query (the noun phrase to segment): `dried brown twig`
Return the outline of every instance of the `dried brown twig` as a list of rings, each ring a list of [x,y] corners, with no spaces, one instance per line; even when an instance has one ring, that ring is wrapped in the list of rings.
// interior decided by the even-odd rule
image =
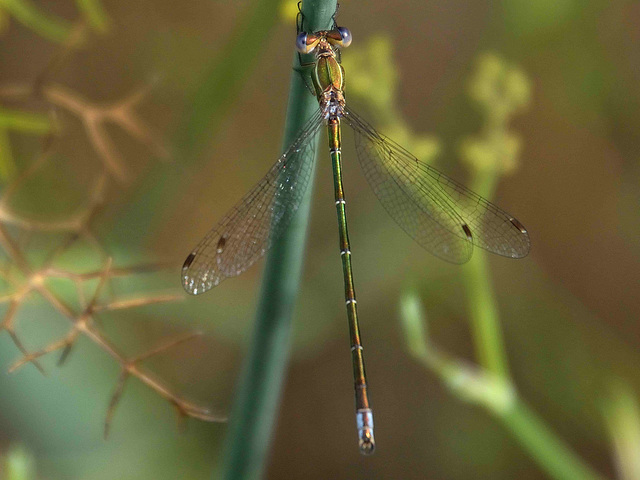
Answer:
[[[150,128],[135,114],[135,107],[142,101],[149,91],[149,87],[141,88],[118,101],[111,103],[93,103],[72,90],[60,85],[51,84],[39,86],[37,93],[54,107],[61,108],[81,120],[88,138],[99,156],[107,172],[121,182],[127,182],[131,176],[129,169],[118,152],[106,130],[106,124],[111,123],[117,125],[132,136],[149,147],[162,159],[168,159],[169,155],[167,150],[152,132]],[[35,94],[34,87],[26,85],[7,85],[0,87],[0,97],[13,100],[29,98]]]
[[[96,103],[86,99],[80,94],[68,88],[54,83],[53,78],[71,56],[82,47],[86,46],[91,28],[84,17],[72,26],[71,33],[58,51],[53,54],[40,72],[30,84],[24,84],[0,86],[0,97],[12,101],[43,100],[49,104],[47,110],[55,118],[56,109],[64,110],[81,120],[88,138],[99,156],[106,171],[123,184],[131,178],[129,170],[116,148],[106,130],[106,125],[110,123],[115,124],[153,150],[156,155],[165,160],[169,158],[168,152],[160,140],[136,114],[135,109],[150,90],[150,85],[146,85],[121,99],[110,103]]]
[[[16,102],[36,99],[48,103],[47,111],[55,117],[58,110],[63,110],[79,119],[102,164],[101,170],[97,176],[86,205],[63,220],[43,221],[30,218],[14,210],[11,205],[14,195],[50,161],[54,146],[63,139],[56,130],[44,138],[42,151],[33,164],[6,185],[0,199],[0,248],[5,252],[5,261],[0,266],[0,277],[6,286],[6,292],[0,295],[0,305],[6,305],[4,316],[0,318],[0,332],[6,331],[22,355],[8,370],[12,372],[30,363],[44,374],[40,359],[49,353],[60,352],[59,365],[65,361],[79,338],[83,335],[114,359],[120,365],[120,375],[108,406],[105,422],[105,437],[129,377],[135,377],[170,403],[176,410],[179,420],[192,417],[207,421],[226,421],[224,417],[187,400],[164,384],[159,378],[144,368],[143,362],[199,335],[190,333],[166,340],[163,344],[130,358],[101,332],[97,315],[108,311],[123,310],[180,300],[184,296],[172,294],[141,295],[130,298],[114,298],[103,293],[111,288],[112,279],[157,271],[162,265],[147,264],[124,267],[115,266],[106,248],[92,229],[103,208],[110,177],[124,183],[132,177],[105,128],[108,123],[116,125],[151,148],[160,158],[168,158],[167,151],[148,126],[137,116],[135,109],[150,90],[146,86],[120,100],[110,103],[98,104],[83,98],[79,93],[51,82],[51,78],[84,37],[86,27],[78,24],[75,34],[31,85],[0,86],[0,99]],[[69,320],[70,328],[61,338],[55,339],[39,350],[30,353],[15,329],[21,307],[34,296],[40,296],[61,316]],[[79,242],[87,242],[96,253],[94,259],[103,266],[90,271],[79,272],[57,266],[57,260]],[[33,236],[54,234],[61,240],[47,252],[44,260],[35,261],[28,245]],[[74,307],[58,294],[51,284],[55,279],[70,282],[74,285]],[[98,283],[88,295],[97,278]]]
[[[193,417],[209,421],[222,421],[226,419],[184,399],[167,387],[157,378],[141,366],[142,362],[200,334],[192,333],[168,340],[165,344],[129,359],[109,340],[97,329],[95,315],[100,312],[127,309],[153,304],[180,300],[183,296],[170,294],[143,296],[126,299],[118,299],[105,303],[99,301],[102,291],[113,277],[133,274],[149,270],[149,266],[113,269],[111,258],[108,258],[103,268],[99,271],[80,273],[66,271],[50,266],[56,257],[50,257],[48,263],[38,268],[33,268],[25,254],[10,235],[5,226],[0,224],[0,244],[25,280],[11,293],[0,298],[0,303],[9,304],[0,327],[8,332],[23,356],[10,367],[9,371],[13,372],[26,364],[31,363],[43,372],[42,366],[38,363],[38,359],[47,354],[58,351],[62,352],[60,362],[64,361],[80,335],[84,335],[118,362],[121,368],[121,375],[109,405],[105,425],[105,436],[108,432],[109,426],[126,381],[130,377],[137,378],[173,405],[180,417]],[[62,338],[53,341],[40,350],[29,353],[15,332],[14,323],[19,308],[33,294],[38,294],[43,298],[60,314],[70,320],[71,328]],[[48,278],[67,278],[74,282],[82,308],[78,313],[64,302],[47,284]],[[100,279],[90,300],[85,301],[84,282],[96,278]]]
[[[105,303],[100,302],[101,294],[112,278],[151,271],[155,266],[143,265],[125,268],[112,268],[112,259],[108,256],[102,269],[81,273],[64,270],[53,265],[57,257],[89,231],[85,223],[94,217],[88,214],[83,216],[85,222],[53,224],[42,226],[30,225],[31,230],[46,231],[54,228],[65,233],[73,240],[62,241],[64,248],[56,248],[43,265],[33,267],[27,255],[9,233],[6,225],[0,222],[0,244],[20,275],[11,275],[11,270],[5,273],[5,279],[14,287],[12,292],[0,298],[0,304],[9,304],[0,328],[7,331],[23,356],[9,368],[12,372],[29,363],[44,372],[37,360],[45,355],[57,351],[62,351],[60,363],[66,358],[80,335],[84,335],[113,358],[120,364],[121,373],[108,408],[105,425],[105,436],[108,432],[111,420],[128,378],[134,376],[172,404],[181,418],[193,417],[209,421],[222,421],[226,419],[184,399],[166,386],[156,377],[142,367],[142,362],[200,334],[192,333],[168,340],[165,344],[129,359],[108,339],[97,328],[95,315],[102,312],[134,308],[153,304],[181,300],[182,295],[164,294],[112,300]],[[40,350],[29,353],[15,332],[14,325],[17,312],[32,294],[40,294],[57,312],[70,321],[71,329],[61,338],[53,341]],[[81,310],[77,312],[63,301],[46,282],[52,278],[70,279],[75,285]],[[99,282],[90,300],[86,301],[85,282],[98,278]],[[22,283],[13,277],[23,278]],[[25,227],[26,220],[19,225]]]
[[[84,335],[118,362],[121,368],[121,374],[108,408],[105,425],[106,434],[127,379],[131,377],[137,378],[172,404],[181,418],[192,417],[210,421],[224,421],[223,417],[215,414],[182,398],[141,366],[142,362],[198,335],[193,333],[169,340],[164,345],[152,349],[133,358],[128,358],[97,329],[95,315],[102,312],[129,309],[154,304],[180,300],[182,295],[164,294],[111,300],[105,303],[100,302],[101,294],[113,278],[150,272],[158,269],[158,265],[138,265],[130,267],[113,267],[112,261],[91,229],[91,225],[101,209],[104,201],[106,174],[100,175],[87,206],[65,220],[56,222],[39,222],[24,218],[9,208],[10,199],[29,176],[35,174],[49,157],[49,150],[45,149],[33,166],[17,177],[0,198],[0,244],[10,261],[2,273],[4,279],[11,287],[11,291],[0,298],[0,304],[8,304],[0,329],[7,332],[23,356],[9,368],[12,372],[30,362],[44,374],[43,367],[37,362],[41,357],[52,352],[61,351],[60,363],[65,360],[80,335]],[[40,294],[57,312],[70,321],[71,329],[61,338],[53,341],[40,350],[29,353],[15,331],[15,320],[20,308],[34,294]],[[38,266],[33,265],[24,249],[9,232],[9,228],[17,228],[33,233],[59,233],[62,237],[62,242],[51,250],[45,261]],[[90,242],[104,263],[102,268],[86,272],[75,272],[55,266],[56,259],[76,243],[83,240]],[[73,282],[81,310],[77,311],[65,303],[47,283],[49,279],[68,279]],[[87,281],[99,279],[99,282],[88,302],[85,289]]]

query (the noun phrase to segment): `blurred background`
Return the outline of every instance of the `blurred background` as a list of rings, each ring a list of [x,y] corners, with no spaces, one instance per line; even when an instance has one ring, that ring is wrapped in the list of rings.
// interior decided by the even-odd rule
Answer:
[[[426,478],[435,479],[640,478],[640,324],[640,253],[638,211],[640,196],[640,3],[634,1],[506,0],[500,2],[455,0],[446,2],[342,2],[337,21],[353,31],[354,44],[343,52],[349,102],[365,118],[420,157],[484,194],[525,223],[533,241],[530,256],[518,261],[477,253],[467,266],[447,265],[413,243],[384,211],[358,168],[350,132],[344,134],[344,169],[354,267],[378,447],[373,458],[359,455],[354,431],[352,378],[330,165],[322,136],[303,277],[294,320],[290,362],[266,478]],[[0,231],[3,314],[0,353],[0,479],[209,478],[220,462],[227,424],[188,419],[184,430],[175,417],[227,415],[251,335],[263,262],[206,295],[186,298],[179,283],[180,266],[189,250],[265,173],[280,153],[293,54],[296,2],[0,0]],[[126,363],[149,351],[144,363]],[[102,439],[107,418],[110,438]],[[182,343],[186,334],[203,333]]]

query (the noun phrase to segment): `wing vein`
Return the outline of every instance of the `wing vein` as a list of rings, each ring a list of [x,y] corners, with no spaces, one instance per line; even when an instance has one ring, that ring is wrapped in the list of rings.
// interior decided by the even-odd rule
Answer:
[[[267,173],[204,237],[187,258],[182,268],[182,284],[187,292],[195,295],[205,292],[229,277],[241,274],[263,256],[273,243],[286,229],[298,208],[310,181],[312,165],[308,160],[315,155],[315,137],[322,123],[322,113],[318,109],[302,128],[296,139],[274,164]]]

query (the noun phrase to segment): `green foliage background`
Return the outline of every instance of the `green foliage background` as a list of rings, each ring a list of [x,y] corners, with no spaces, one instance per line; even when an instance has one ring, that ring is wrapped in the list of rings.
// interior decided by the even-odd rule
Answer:
[[[419,156],[488,197],[518,217],[530,231],[534,248],[528,259],[514,261],[477,254],[464,268],[442,263],[413,243],[381,208],[359,171],[348,132],[345,136],[345,177],[354,267],[379,451],[371,459],[359,456],[354,432],[351,373],[328,157],[320,150],[303,278],[293,326],[292,353],[266,478],[640,478],[639,362],[640,328],[638,228],[640,127],[640,6],[634,1],[457,1],[447,2],[342,2],[338,20],[353,31],[354,44],[343,52],[349,102],[382,131]],[[110,173],[104,206],[93,228],[116,267],[163,262],[168,269],[114,280],[110,287],[117,297],[182,293],[178,280],[181,263],[192,246],[262,175],[279,155],[291,70],[296,5],[271,1],[131,2],[0,0],[0,95],[11,85],[34,86],[40,79],[69,89],[93,105],[111,105],[142,89],[146,93],[134,106],[136,118],[149,129],[150,138],[110,124],[105,130],[126,169],[124,179]],[[227,425],[189,420],[185,434],[177,432],[172,406],[138,382],[130,380],[113,418],[109,440],[102,440],[104,417],[120,370],[113,360],[83,336],[61,369],[53,356],[41,359],[46,378],[31,366],[0,376],[0,479],[207,478],[220,466]],[[144,364],[183,397],[227,413],[251,335],[262,266],[258,266],[203,297],[100,314],[100,330],[131,357],[182,331],[202,330],[204,335]],[[0,96],[0,177],[4,193],[34,161],[52,136],[56,139],[46,165],[19,188],[10,207],[28,221],[62,221],[86,204],[105,165],[78,118],[37,94],[23,103]],[[70,325],[36,295],[20,308],[15,330],[31,352],[63,336]],[[82,273],[101,267],[89,242],[79,242],[60,261],[60,266]],[[36,234],[29,244],[30,259],[44,258],[60,238],[52,234]],[[0,365],[5,372],[21,355],[6,332],[0,332]],[[61,280],[50,287],[72,303],[72,289]]]

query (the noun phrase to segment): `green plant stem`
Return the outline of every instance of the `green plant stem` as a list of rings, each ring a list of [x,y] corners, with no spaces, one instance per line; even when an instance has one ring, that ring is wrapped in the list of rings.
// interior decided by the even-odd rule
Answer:
[[[84,15],[93,29],[100,33],[105,33],[109,30],[110,24],[110,19],[106,13],[100,1],[98,0],[76,0],[77,7]]]
[[[270,250],[264,274],[254,333],[235,399],[223,459],[221,479],[256,479],[262,477],[271,440],[289,354],[291,320],[300,279],[312,188],[309,188],[303,201],[288,229]],[[294,140],[302,125],[318,109],[316,100],[308,91],[300,75],[294,71],[292,75],[284,142],[284,150]],[[336,0],[305,0],[303,7],[306,29],[318,30],[329,27],[336,7]],[[294,68],[298,67],[298,56],[294,55]]]
[[[578,480],[603,479],[600,475],[594,471],[576,455],[572,452],[568,446],[554,434],[540,418],[521,399],[517,399],[512,407],[504,412],[500,417],[505,425],[528,453],[535,459],[539,466],[552,477],[561,480]]]
[[[28,0],[0,0],[0,7],[4,8],[15,18],[25,26],[48,40],[60,43],[64,43],[71,32],[71,28],[68,22],[43,13]]]
[[[407,292],[401,300],[401,316],[406,342],[412,355],[428,369],[434,372],[456,397],[466,402],[481,406],[497,418],[511,433],[529,455],[537,462],[539,466],[553,478],[560,480],[586,480],[602,478],[575,454],[565,442],[556,435],[545,423],[519,396],[510,379],[503,379],[481,367],[468,364],[444,353],[428,340],[424,310],[415,293]]]
[[[467,363],[444,353],[427,338],[426,318],[421,305],[414,293],[407,292],[401,302],[401,313],[406,341],[409,350],[427,368],[435,372],[457,398],[481,406],[500,420],[522,446],[546,473],[555,479],[566,480],[597,479],[602,477],[593,470],[520,399],[508,369],[508,362],[499,319],[499,313],[492,290],[487,260],[483,252],[477,252],[466,267],[464,278],[474,343],[477,357],[477,365]],[[487,125],[480,140],[474,139],[475,151],[466,149],[467,160],[473,165],[475,174],[471,189],[486,198],[492,198],[501,171],[505,171],[514,152],[507,141],[507,122],[509,114],[513,113],[513,105],[506,101],[498,102],[493,98],[487,99],[485,91],[495,91],[496,73],[494,68],[483,73],[487,78],[477,78],[476,96],[487,108]],[[481,88],[483,82],[491,82],[491,88]],[[522,90],[517,99],[522,105]],[[512,87],[505,93],[513,93]],[[493,155],[485,154],[491,150]]]
[[[0,126],[0,179],[2,182],[6,182],[15,175],[16,167],[12,152],[11,145],[8,133],[4,127]]]
[[[571,450],[566,444],[549,429],[542,419],[521,400],[514,389],[514,400],[507,409],[491,409],[523,447],[551,477],[563,480],[596,479],[602,478],[577,456]],[[483,369],[509,385],[513,384],[508,369],[508,364],[497,306],[491,285],[490,276],[486,255],[477,253],[467,267],[465,279],[475,346],[479,363]],[[492,198],[495,190],[498,178],[494,172],[477,172],[471,188],[485,198]]]
[[[8,109],[0,107],[0,127],[10,130],[19,131],[24,133],[43,134],[50,132],[52,128],[52,124],[50,118],[45,115],[17,110]]]
[[[611,442],[614,447],[615,459],[619,480],[634,480],[640,478],[640,439],[640,410],[635,393],[629,384],[619,379],[615,378],[610,382],[608,394],[601,401],[601,409],[609,431]]]
[[[54,128],[48,116],[17,110],[8,109],[0,107],[0,180],[7,181],[15,174],[16,167],[12,152],[9,136],[9,131],[14,131],[22,133],[41,134],[48,133]]]
[[[476,251],[471,261],[465,267],[466,273],[463,277],[466,284],[466,290],[471,324],[473,331],[473,339],[479,364],[494,375],[503,380],[509,380],[508,364],[500,324],[498,310],[492,290],[489,270],[484,252]],[[478,172],[470,188],[485,198],[492,198],[497,181],[497,174],[490,172]]]
[[[131,197],[126,203],[127,207],[117,215],[117,224],[104,229],[111,232],[113,244],[124,241],[129,245],[143,245],[153,237],[152,232],[165,223],[166,218],[175,213],[167,202],[168,198],[179,198],[181,191],[187,190],[193,175],[197,175],[209,157],[203,155],[203,151],[219,133],[246,83],[252,70],[267,44],[272,30],[278,19],[280,0],[255,0],[230,34],[219,55],[203,68],[205,73],[187,105],[184,117],[175,135],[174,161],[169,164],[154,168],[143,177],[137,188],[130,189]]]

